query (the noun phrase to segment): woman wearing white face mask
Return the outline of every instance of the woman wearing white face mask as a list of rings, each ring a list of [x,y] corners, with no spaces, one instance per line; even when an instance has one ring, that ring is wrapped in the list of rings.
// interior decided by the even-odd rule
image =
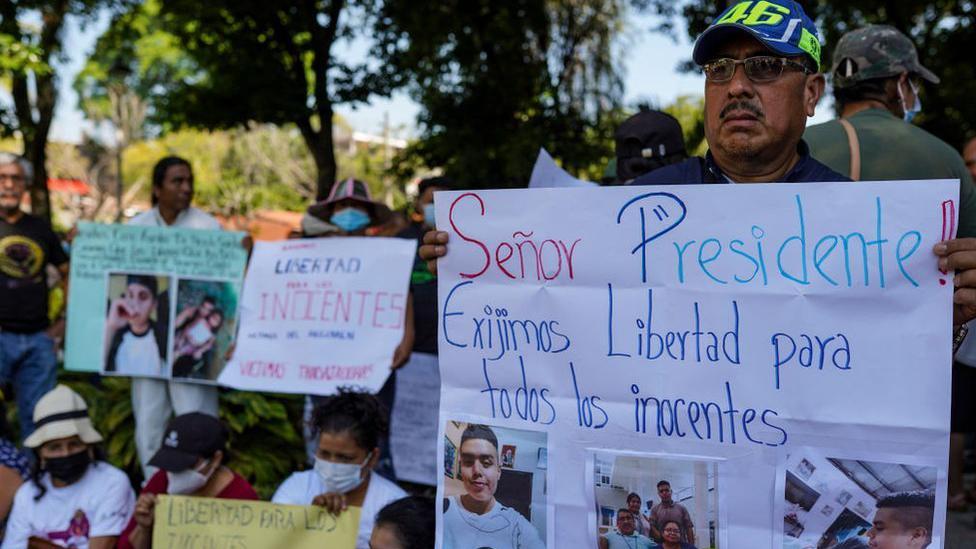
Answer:
[[[119,539],[118,549],[143,549],[151,547],[156,499],[159,494],[183,495],[227,499],[258,500],[258,496],[252,486],[241,476],[226,466],[227,456],[226,451],[227,429],[217,418],[201,413],[189,413],[174,418],[169,424],[160,449],[149,461],[149,465],[160,468],[148,481],[138,499],[134,515]]]
[[[337,515],[350,506],[362,507],[356,548],[367,549],[377,512],[387,504],[406,496],[405,492],[392,482],[372,472],[378,458],[380,437],[388,431],[388,421],[379,401],[371,394],[341,390],[339,394],[327,399],[315,409],[312,415],[312,428],[317,434],[318,445],[313,469],[294,473],[281,484],[271,502],[282,504],[323,506]]]

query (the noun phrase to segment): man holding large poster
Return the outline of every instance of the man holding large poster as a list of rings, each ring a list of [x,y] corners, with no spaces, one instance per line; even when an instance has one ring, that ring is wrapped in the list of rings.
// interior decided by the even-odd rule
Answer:
[[[218,387],[197,384],[146,378],[132,378],[132,399],[136,428],[136,443],[139,459],[147,478],[156,470],[148,465],[148,461],[160,447],[165,426],[172,415],[180,415],[193,412],[201,412],[216,416],[218,412]],[[193,173],[189,162],[182,158],[171,156],[162,159],[154,166],[152,177],[152,208],[130,220],[129,225],[215,230],[222,228],[215,218],[191,205],[193,194]]]

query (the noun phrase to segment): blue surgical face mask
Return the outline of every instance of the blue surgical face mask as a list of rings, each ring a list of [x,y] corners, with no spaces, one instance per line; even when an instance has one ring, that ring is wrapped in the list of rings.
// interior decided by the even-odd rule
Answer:
[[[920,112],[922,107],[917,88],[911,80],[907,80],[915,98],[914,104],[910,109],[906,106],[904,96],[901,89],[901,84],[897,85],[897,89],[903,110],[903,118],[906,122],[911,123],[914,117]]]
[[[346,232],[355,232],[368,226],[370,222],[370,216],[361,210],[354,208],[346,208],[333,214],[330,218],[331,223]]]
[[[422,205],[424,217],[424,221],[427,226],[432,228],[436,227],[435,214],[435,208],[433,203],[430,203]]]

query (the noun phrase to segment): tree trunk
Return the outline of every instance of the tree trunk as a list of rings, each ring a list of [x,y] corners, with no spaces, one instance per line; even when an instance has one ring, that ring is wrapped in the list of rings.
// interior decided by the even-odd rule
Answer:
[[[317,171],[316,184],[316,201],[324,200],[328,195],[335,181],[337,169],[334,148],[331,119],[332,110],[331,105],[325,106],[319,105],[318,112],[328,112],[328,123],[320,123],[320,130],[315,130],[308,119],[299,121],[298,126],[305,142],[315,162]]]
[[[34,170],[34,176],[29,189],[32,214],[41,218],[50,223],[51,219],[51,209],[50,196],[47,184],[46,157],[46,135],[42,138],[36,137],[30,142],[25,139],[24,146],[24,156],[32,163]]]

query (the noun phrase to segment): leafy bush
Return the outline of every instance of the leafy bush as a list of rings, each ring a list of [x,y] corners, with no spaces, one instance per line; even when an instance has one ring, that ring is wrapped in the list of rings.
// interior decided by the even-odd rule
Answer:
[[[249,480],[262,498],[268,499],[288,474],[304,465],[306,460],[301,427],[303,407],[303,397],[294,395],[279,395],[222,390],[220,397],[220,416],[230,431],[229,448],[232,460],[230,467]],[[129,378],[103,376],[62,371],[60,381],[72,387],[86,400],[95,426],[104,438],[103,447],[110,462],[123,470],[136,482],[142,478],[136,451]]]

